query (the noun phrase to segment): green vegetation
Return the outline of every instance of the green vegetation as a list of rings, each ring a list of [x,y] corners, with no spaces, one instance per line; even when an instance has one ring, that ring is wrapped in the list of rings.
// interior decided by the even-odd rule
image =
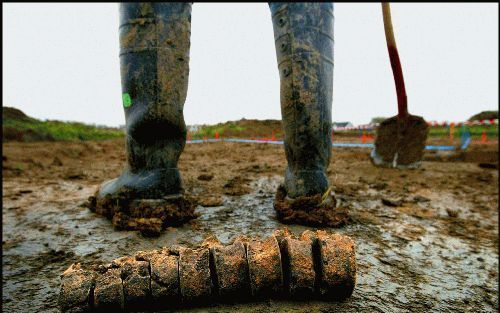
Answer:
[[[498,125],[469,125],[465,126],[474,140],[481,138],[483,132],[485,132],[488,138],[492,139],[494,138],[498,138],[499,134]],[[448,138],[450,133],[450,126],[430,126],[429,129],[429,137],[436,138]],[[366,134],[375,134],[374,130],[351,130],[347,131],[342,131],[334,132],[334,136],[343,137],[360,137],[363,131]],[[462,127],[455,126],[454,134],[455,138],[459,138],[462,134]]]
[[[233,122],[228,122],[228,123],[213,125],[203,125],[196,133],[192,134],[193,139],[201,139],[204,137],[210,138],[214,138],[216,133],[218,132],[220,136],[226,136],[229,134],[237,134],[243,132],[246,128]]]
[[[387,117],[373,117],[370,122],[371,123],[373,124],[380,123],[387,119]]]
[[[476,139],[481,137],[481,136],[484,131],[489,138],[498,138],[498,125],[469,125],[464,127],[469,131],[472,138]],[[444,137],[449,136],[450,128],[449,126],[434,126],[429,128],[429,137]],[[462,132],[462,126],[455,126],[455,134],[454,132],[455,137],[461,136]]]
[[[220,123],[216,125],[202,125],[198,131],[188,133],[192,139],[214,138],[217,131],[221,137],[228,138],[268,138],[272,136],[273,130],[277,139],[283,139],[283,132],[281,126],[281,121],[277,120],[267,120],[263,121],[255,120],[243,120]],[[498,125],[470,125],[466,127],[474,140],[480,138],[484,131],[489,138],[498,138]],[[429,137],[438,138],[448,138],[450,129],[449,126],[433,126],[429,128]],[[346,137],[359,137],[363,132],[374,135],[374,130],[347,130],[345,131],[336,131],[333,136]],[[455,139],[462,135],[462,127],[455,126]]]
[[[2,128],[4,141],[70,141],[101,140],[120,138],[124,138],[124,131],[120,129],[97,126],[74,122],[48,121],[41,121],[27,116],[21,111],[15,108],[3,107]],[[214,138],[217,132],[223,138],[271,138],[274,132],[275,139],[283,139],[283,133],[281,120],[256,120],[242,119],[238,121],[231,121],[214,125],[203,125],[195,132],[189,132],[189,137],[193,139]],[[484,131],[489,138],[498,138],[498,125],[471,125],[466,127],[474,139],[480,138]],[[444,138],[449,136],[449,126],[432,126],[429,131],[429,137],[440,137]],[[358,130],[335,132],[334,136],[349,137],[356,137],[361,135],[362,131]],[[475,115],[472,119],[478,116],[482,119],[492,119],[492,112],[498,116],[498,111],[486,111]],[[462,127],[455,126],[455,138],[462,135]],[[374,117],[371,122],[386,119],[381,117]],[[374,131],[363,131],[367,134],[374,134]]]
[[[2,112],[2,136],[4,141],[22,141],[26,142],[37,141],[69,141],[100,140],[120,138],[124,136],[123,130],[115,128],[102,127],[75,122],[47,121],[41,121],[30,117],[26,115],[21,111],[15,108],[3,107]]]
[[[258,120],[242,119],[237,121],[230,121],[213,125],[203,125],[195,132],[189,132],[189,136],[193,139],[214,138],[216,133],[218,133],[220,137],[227,138],[270,138],[274,132],[275,138],[282,138],[283,134],[281,122],[280,120]]]

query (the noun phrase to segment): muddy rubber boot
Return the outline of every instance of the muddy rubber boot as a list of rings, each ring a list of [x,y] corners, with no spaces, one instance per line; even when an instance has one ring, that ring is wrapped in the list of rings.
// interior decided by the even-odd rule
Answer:
[[[189,64],[191,4],[183,3],[122,3],[120,7],[120,55],[122,94],[126,120],[126,144],[127,164],[121,176],[102,185],[92,206],[95,211],[113,219],[113,223],[117,228],[136,229],[156,234],[165,226],[180,223],[194,216],[192,203],[184,197],[181,177],[177,166],[178,160],[184,148],[187,134],[183,114],[183,108],[187,92]]]
[[[280,93],[282,118],[285,137],[284,141],[287,164],[284,186],[280,186],[276,195],[275,206],[279,218],[284,222],[307,224],[330,225],[338,224],[332,213],[336,203],[330,192],[326,171],[329,164],[332,146],[331,137],[331,114],[333,75],[333,3],[270,3],[281,87]]]

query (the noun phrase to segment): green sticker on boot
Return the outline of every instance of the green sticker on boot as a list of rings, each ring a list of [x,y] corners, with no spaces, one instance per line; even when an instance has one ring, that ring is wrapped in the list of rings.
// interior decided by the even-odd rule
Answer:
[[[130,95],[128,93],[124,93],[123,95],[122,93],[122,99],[124,108],[127,108],[131,106],[132,105],[132,101]]]

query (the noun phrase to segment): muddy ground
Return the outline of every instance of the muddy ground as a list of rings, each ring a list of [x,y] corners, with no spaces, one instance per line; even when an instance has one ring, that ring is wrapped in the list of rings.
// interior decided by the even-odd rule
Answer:
[[[71,143],[3,143],[3,262],[3,312],[58,312],[59,275],[73,262],[81,262],[83,267],[108,262],[117,257],[143,250],[174,244],[193,245],[209,234],[215,234],[225,243],[236,235],[267,236],[280,226],[272,205],[275,190],[281,181],[285,163],[283,147],[263,144],[213,143],[187,145],[179,163],[187,191],[196,196],[203,205],[197,208],[200,217],[179,228],[169,228],[158,238],[149,238],[133,231],[114,231],[110,221],[89,211],[84,204],[102,181],[118,176],[124,161],[123,141]],[[230,305],[215,304],[208,307],[189,309],[198,312],[348,312],[457,311],[490,312],[498,311],[498,144],[472,148],[469,153],[461,156],[427,153],[422,168],[415,170],[375,169],[368,160],[369,149],[335,149],[329,170],[329,177],[335,188],[336,195],[349,210],[349,223],[335,231],[352,236],[357,245],[358,280],[353,296],[343,303],[275,301]],[[290,229],[297,234],[307,227],[290,225]]]

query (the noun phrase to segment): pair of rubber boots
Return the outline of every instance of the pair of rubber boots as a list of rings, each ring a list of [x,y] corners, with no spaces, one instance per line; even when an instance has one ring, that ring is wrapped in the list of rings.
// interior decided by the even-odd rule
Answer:
[[[185,145],[187,132],[183,116],[183,108],[187,92],[189,66],[191,3],[122,3],[120,7],[120,53],[122,94],[126,120],[126,139],[127,165],[121,176],[102,185],[96,196],[98,200],[103,198],[112,199],[118,195],[132,198],[142,203],[164,201],[183,197],[183,187],[177,164]],[[279,191],[276,201],[293,204],[294,199],[302,197],[319,197],[324,200],[323,196],[329,189],[326,171],[331,155],[331,110],[333,79],[333,5],[329,3],[270,3],[281,86],[281,105],[282,119],[285,135],[285,151],[288,164],[285,174],[285,182]]]

